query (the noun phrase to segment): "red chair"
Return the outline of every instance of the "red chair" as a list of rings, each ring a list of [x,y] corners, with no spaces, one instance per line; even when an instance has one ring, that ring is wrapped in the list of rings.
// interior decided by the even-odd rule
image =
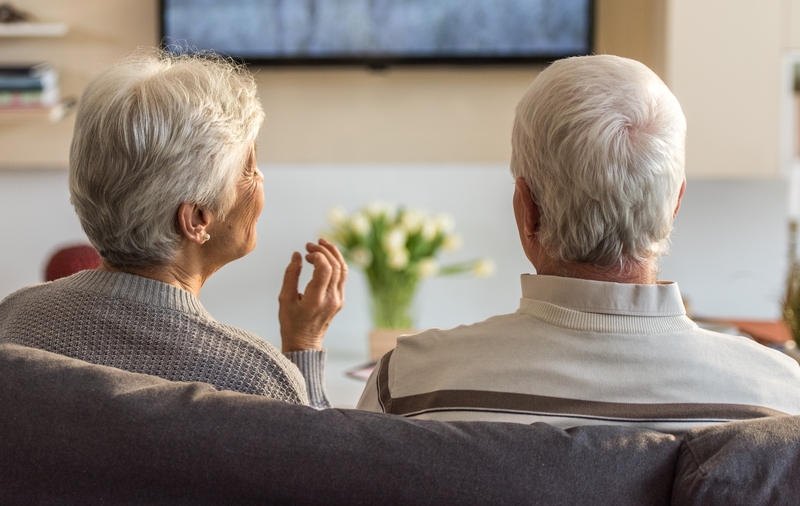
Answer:
[[[101,258],[97,252],[92,246],[87,244],[67,247],[59,249],[51,258],[48,263],[45,272],[45,281],[52,281],[69,276],[83,270],[89,270],[96,269],[101,263]]]

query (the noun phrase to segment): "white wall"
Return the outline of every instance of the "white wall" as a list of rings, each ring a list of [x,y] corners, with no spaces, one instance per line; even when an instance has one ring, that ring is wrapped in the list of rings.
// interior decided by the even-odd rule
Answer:
[[[0,296],[4,296],[21,287],[43,280],[47,258],[57,246],[87,241],[69,202],[66,171],[24,171],[0,171],[0,214],[3,218],[0,224],[0,237],[3,245],[0,251]]]
[[[661,278],[677,280],[683,295],[690,303],[696,316],[724,316],[734,318],[780,318],[780,309],[787,263],[787,195],[785,182],[778,180],[743,180],[690,180],[672,236],[672,253],[661,261]]]
[[[252,254],[223,268],[209,280],[200,298],[217,320],[250,329],[273,343],[278,343],[277,297],[284,268],[294,250],[314,239],[325,225],[326,210],[336,204],[352,210],[376,198],[453,214],[465,242],[462,250],[443,258],[457,260],[480,256],[491,256],[499,266],[493,279],[441,278],[426,281],[418,299],[419,327],[448,326],[477,321],[494,314],[515,311],[519,299],[518,275],[531,270],[520,249],[511,211],[512,180],[504,165],[336,165],[332,166],[264,165],[266,204],[259,225],[259,246]],[[676,279],[698,314],[747,318],[778,318],[784,268],[786,195],[781,180],[764,181],[690,181],[673,238],[673,253],[663,260],[662,279]],[[65,171],[0,171],[0,237],[4,238],[0,260],[0,297],[41,279],[46,256],[57,246],[84,238],[68,200]],[[326,344],[334,354],[366,355],[366,335],[370,327],[364,278],[355,271],[348,284],[346,306],[330,329]]]

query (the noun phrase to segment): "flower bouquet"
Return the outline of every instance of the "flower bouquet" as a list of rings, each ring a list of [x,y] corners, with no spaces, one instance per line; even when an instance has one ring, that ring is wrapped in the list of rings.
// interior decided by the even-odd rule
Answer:
[[[468,272],[480,277],[488,277],[493,273],[494,265],[488,258],[447,265],[441,265],[436,258],[441,250],[457,250],[461,245],[461,237],[453,233],[454,221],[449,215],[441,214],[433,217],[421,210],[398,208],[390,204],[374,202],[349,215],[345,209],[339,207],[329,210],[328,217],[333,229],[326,236],[339,246],[346,260],[364,271],[369,287],[371,298],[372,320],[375,329],[402,329],[408,331],[414,328],[413,303],[420,280],[434,276],[451,275]]]

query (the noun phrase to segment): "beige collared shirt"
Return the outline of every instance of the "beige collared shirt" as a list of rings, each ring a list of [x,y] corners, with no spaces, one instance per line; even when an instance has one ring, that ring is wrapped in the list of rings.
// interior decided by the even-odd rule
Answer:
[[[686,316],[677,284],[668,282],[650,285],[624,284],[539,275],[523,275],[521,305],[515,313],[493,317],[483,322],[447,330],[434,329],[400,338],[395,351],[384,357],[369,380],[358,408],[426,419],[449,420],[489,420],[528,423],[542,421],[563,427],[592,424],[621,424],[679,433],[690,427],[763,416],[800,413],[800,368],[794,360],[745,338],[702,330]]]

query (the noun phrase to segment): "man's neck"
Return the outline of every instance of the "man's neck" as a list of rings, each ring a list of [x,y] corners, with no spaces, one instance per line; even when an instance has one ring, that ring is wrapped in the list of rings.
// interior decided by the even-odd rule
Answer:
[[[594,265],[576,262],[560,262],[552,260],[536,268],[538,274],[608,282],[638,284],[655,284],[657,280],[657,272],[655,260],[626,269],[620,269],[600,268]]]

